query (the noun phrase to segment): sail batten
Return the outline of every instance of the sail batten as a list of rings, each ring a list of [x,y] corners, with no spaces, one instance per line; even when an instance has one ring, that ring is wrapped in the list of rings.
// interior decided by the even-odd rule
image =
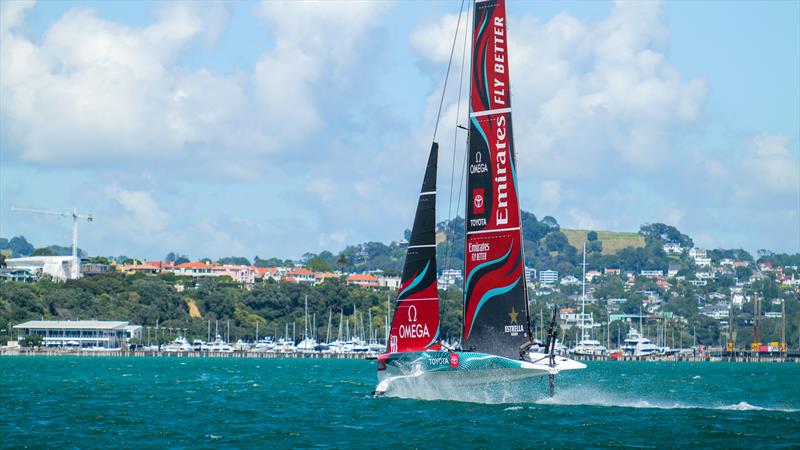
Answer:
[[[530,340],[526,285],[524,277],[523,246],[518,196],[515,155],[513,141],[507,44],[505,0],[486,0],[475,3],[472,43],[472,65],[470,85],[470,125],[469,129],[468,174],[465,267],[463,347],[468,350],[515,358],[519,358],[520,346]]]
[[[396,300],[396,307],[392,321],[388,346],[388,352],[410,352],[439,349],[439,312],[437,280],[435,225],[436,179],[437,173],[438,145],[435,141],[431,147],[426,170],[421,189],[404,265],[401,281]]]

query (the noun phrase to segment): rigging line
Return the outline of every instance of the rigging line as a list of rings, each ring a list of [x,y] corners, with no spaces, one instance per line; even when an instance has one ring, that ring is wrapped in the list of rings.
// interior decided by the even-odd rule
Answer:
[[[456,153],[458,140],[460,112],[460,105],[463,89],[463,82],[465,69],[467,36],[469,35],[469,20],[471,8],[468,7],[464,34],[462,55],[458,96],[458,101],[456,111],[456,121],[454,131],[453,149],[449,198],[448,209],[448,229],[452,224],[452,220],[453,188],[456,163]],[[453,242],[452,238],[447,247],[445,265],[448,272],[452,267],[451,257],[453,253]],[[449,292],[449,283],[445,290]],[[453,230],[449,230],[452,234]]]
[[[454,50],[456,43],[460,26],[462,13],[465,0],[462,0],[461,2],[457,24],[457,26],[452,45],[445,79],[437,115],[433,138],[433,140],[435,143],[438,130],[439,123],[448,81],[453,58]]]

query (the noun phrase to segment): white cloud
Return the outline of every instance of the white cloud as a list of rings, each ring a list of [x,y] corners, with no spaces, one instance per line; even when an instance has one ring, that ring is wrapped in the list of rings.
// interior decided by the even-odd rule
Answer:
[[[120,223],[125,223],[130,224],[132,233],[140,234],[141,232],[148,233],[159,232],[171,227],[170,216],[158,206],[156,202],[153,198],[151,192],[126,190],[117,185],[111,185],[106,188],[107,197],[117,203],[129,215],[120,219]]]
[[[116,168],[159,161],[158,169],[173,167],[180,173],[201,173],[224,179],[249,180],[279,175],[282,171],[272,164],[279,154],[294,158],[300,144],[306,143],[324,124],[319,96],[329,95],[331,88],[352,85],[352,63],[364,43],[363,38],[386,5],[358,3],[345,6],[333,3],[265,2],[259,7],[267,27],[276,38],[274,47],[260,57],[251,73],[218,74],[208,69],[188,70],[181,65],[181,56],[199,41],[212,45],[225,28],[229,14],[224,4],[179,2],[157,5],[154,23],[143,27],[133,27],[102,19],[90,8],[71,8],[48,28],[41,40],[34,40],[17,31],[31,5],[4,1],[0,48],[0,93],[3,99],[0,109],[20,159],[36,164],[62,166],[98,165]]]
[[[448,63],[452,47],[453,38],[458,22],[458,14],[444,14],[439,21],[426,24],[413,30],[410,37],[410,41],[413,49],[419,54],[431,61],[439,63]],[[465,26],[464,21],[466,16],[462,16],[462,21],[460,33],[463,33]],[[460,38],[457,42],[461,42]]]
[[[787,145],[787,137],[780,135],[761,134],[754,137],[748,152],[742,161],[742,167],[747,179],[755,179],[769,191],[781,193],[800,193],[800,158],[796,155],[792,155]]]

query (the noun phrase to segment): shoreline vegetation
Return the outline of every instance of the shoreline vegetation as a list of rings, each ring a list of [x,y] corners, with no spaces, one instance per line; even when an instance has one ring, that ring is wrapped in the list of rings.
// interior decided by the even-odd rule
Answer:
[[[587,246],[586,313],[592,317],[591,338],[618,348],[631,325],[660,346],[685,349],[698,346],[725,348],[729,341],[736,351],[750,351],[758,333],[761,346],[775,347],[773,343],[783,341],[790,352],[800,346],[800,254],[777,254],[761,249],[756,257],[741,249],[697,249],[692,239],[675,228],[661,223],[644,224],[638,233],[614,233],[562,229],[550,215],[541,219],[522,211],[526,265],[535,271],[527,282],[532,332],[541,338],[542,321],[556,305],[561,309],[562,343],[573,346],[578,339],[575,322],[581,302],[581,264],[576,245],[585,238]],[[152,336],[153,344],[165,344],[180,336],[190,339],[208,337],[209,321],[230,324],[229,340],[255,341],[255,335],[304,339],[304,298],[308,299],[310,336],[327,338],[330,323],[330,336],[360,334],[364,340],[384,339],[388,300],[395,298],[396,288],[358,285],[349,282],[347,274],[381,273],[385,278],[396,276],[406,252],[402,242],[369,242],[347,247],[339,253],[304,254],[298,261],[254,258],[256,266],[293,270],[302,265],[311,274],[336,268],[339,275],[307,283],[298,280],[265,278],[246,283],[227,276],[212,277],[184,276],[174,272],[147,273],[110,271],[60,283],[44,275],[31,284],[13,281],[0,282],[0,346],[13,339],[12,326],[28,320],[117,320],[159,331]],[[438,265],[444,270],[462,268],[464,251],[463,218],[438,223]],[[440,291],[441,336],[446,342],[458,343],[461,333],[463,295],[458,277]],[[0,239],[0,252],[33,252],[34,248],[21,238]],[[220,264],[251,263],[246,257],[221,258]],[[554,277],[551,283],[542,279],[545,271]],[[185,256],[172,253],[173,265]]]

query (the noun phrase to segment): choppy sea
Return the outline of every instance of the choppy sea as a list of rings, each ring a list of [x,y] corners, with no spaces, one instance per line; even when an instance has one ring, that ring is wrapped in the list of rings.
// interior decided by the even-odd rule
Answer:
[[[60,357],[16,357],[0,356],[0,448],[374,448],[800,448],[800,364],[617,362],[590,362],[585,370],[559,375],[556,396],[548,398],[545,378],[492,389],[471,388],[434,391],[423,386],[378,399],[370,395],[376,384],[375,362],[362,360],[146,358]]]

